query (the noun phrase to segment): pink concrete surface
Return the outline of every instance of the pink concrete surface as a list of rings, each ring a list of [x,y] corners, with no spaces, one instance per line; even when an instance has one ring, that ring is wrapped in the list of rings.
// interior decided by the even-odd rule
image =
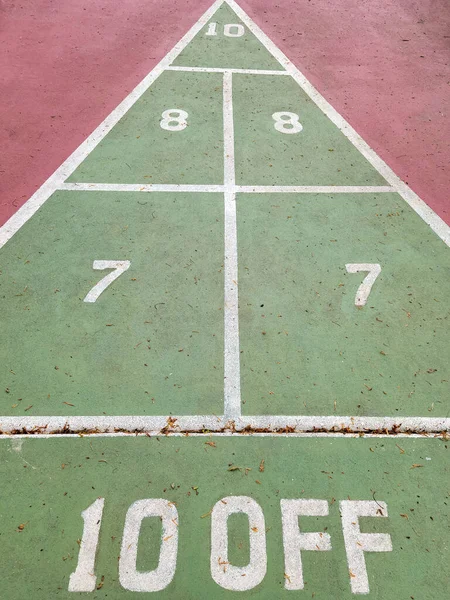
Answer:
[[[2,156],[0,168],[0,225],[7,220],[173,46],[210,5],[211,0],[0,0],[0,71],[2,76],[0,112],[1,116],[0,145]],[[441,0],[240,0],[241,6],[303,72],[326,98],[380,155],[446,222],[450,224],[449,172],[450,52],[450,1]]]

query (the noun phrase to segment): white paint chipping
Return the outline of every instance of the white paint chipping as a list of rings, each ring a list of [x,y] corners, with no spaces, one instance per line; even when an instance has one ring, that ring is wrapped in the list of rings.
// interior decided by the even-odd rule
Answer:
[[[385,162],[379,157],[361,137],[329,103],[325,99],[272,41],[249,17],[234,0],[224,0],[255,36],[293,78],[303,90],[352,143],[369,162],[386,180],[395,190],[449,247],[450,245],[450,227],[401,180]]]
[[[82,538],[80,543],[77,566],[75,571],[70,575],[68,589],[69,592],[91,592],[95,590],[96,585],[95,564],[95,560],[105,500],[104,498],[98,498],[85,510],[81,513],[84,523]]]
[[[231,431],[252,433],[252,430],[264,430],[271,435],[279,435],[284,432],[289,435],[296,433],[303,434],[310,432],[314,435],[325,435],[342,432],[351,433],[377,432],[383,435],[384,432],[407,433],[439,434],[450,431],[450,417],[401,417],[321,416],[291,416],[269,415],[239,417],[229,420],[222,416],[210,415],[176,416],[101,416],[46,416],[0,417],[0,430],[5,437],[20,435],[25,432],[42,435],[70,431],[71,435],[84,432],[103,433],[129,432],[134,435],[141,432],[153,435],[189,432],[216,432]]]
[[[13,438],[11,441],[11,449],[15,452],[17,452],[20,456],[22,452],[23,442],[24,441],[23,439],[19,439]]]
[[[209,20],[219,7],[223,4],[223,0],[216,0],[210,8],[200,18],[197,22],[175,46],[114,110],[110,114],[78,148],[7,222],[0,229],[0,248],[17,232],[74,171],[114,126],[126,113],[159,76],[173,61]]]
[[[266,573],[267,563],[265,521],[263,511],[257,502],[249,496],[230,496],[220,500],[214,505],[211,515],[211,545],[210,566],[212,578],[220,587],[233,591],[241,591],[250,590],[262,582]],[[250,561],[246,566],[238,567],[229,563],[228,556],[228,517],[235,513],[243,513],[247,515],[249,524],[248,530],[250,545]]]
[[[233,190],[235,185],[234,132],[233,113],[232,86],[232,76],[231,72],[225,72],[223,78],[223,112],[224,134],[224,180],[225,184],[224,203],[224,242],[225,246],[224,267],[224,411],[226,419],[233,419],[239,417],[241,413],[240,378],[239,310],[238,301],[238,263],[236,209],[236,195]]]
[[[161,591],[169,585],[175,575],[178,546],[178,514],[175,504],[167,500],[168,499],[145,499],[134,502],[127,511],[119,560],[119,580],[122,587],[127,590],[135,592],[152,592]],[[143,520],[149,517],[160,517],[162,524],[162,531],[158,566],[153,571],[139,572],[136,567],[139,537]]]
[[[301,533],[299,527],[299,516],[327,516],[329,512],[327,500],[309,499],[282,499],[280,502],[282,518],[283,541],[285,562],[285,589],[292,590],[304,589],[303,567],[301,557],[301,551],[328,551],[332,549],[330,535],[324,532],[315,532]]]
[[[340,509],[345,546],[349,571],[351,590],[353,594],[368,594],[370,590],[364,552],[389,552],[393,549],[390,535],[383,533],[361,534],[358,517],[388,517],[387,504],[381,501],[354,501],[346,500],[340,502]]]

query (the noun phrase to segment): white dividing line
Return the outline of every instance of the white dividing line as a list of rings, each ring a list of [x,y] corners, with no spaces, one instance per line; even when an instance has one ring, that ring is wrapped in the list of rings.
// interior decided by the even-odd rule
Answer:
[[[395,190],[449,247],[450,245],[450,227],[398,177],[388,165],[379,157],[361,137],[329,103],[325,99],[306,78],[291,62],[284,54],[238,5],[234,0],[224,0],[254,35],[278,61],[282,66],[293,78],[305,92],[354,145],[369,162],[386,180]]]
[[[113,127],[126,113],[159,76],[176,58],[180,53],[209,20],[219,7],[223,4],[223,0],[216,0],[210,8],[200,18],[197,22],[175,46],[114,110],[33,195],[0,229],[0,248],[15,234],[62,184],[91,152]]]
[[[439,418],[402,416],[390,417],[346,416],[289,416],[277,415],[260,415],[256,416],[245,416],[235,421],[236,430],[252,429],[277,430],[290,428],[294,431],[305,432],[343,430],[351,432],[377,431],[413,432],[436,433],[444,431],[450,431],[450,418],[446,417]]]
[[[236,186],[234,190],[238,193],[317,193],[321,194],[348,193],[394,193],[396,192],[395,188],[388,186]]]
[[[268,437],[275,438],[279,437],[284,438],[289,437],[302,438],[396,438],[431,439],[441,438],[445,433],[440,432],[438,433],[434,432],[430,434],[421,433],[397,433],[393,434],[379,433],[354,433],[318,432],[314,433],[308,432],[296,432],[292,433],[278,432],[257,432],[219,431],[185,432],[172,430],[169,432],[165,431],[162,435],[159,431],[154,432],[142,431],[127,432],[125,431],[94,433],[60,433],[32,435],[28,433],[0,433],[0,440],[9,440],[13,442],[16,440],[31,439],[38,440],[36,439],[75,438],[82,437],[95,438],[148,437],[162,436],[169,437],[203,437],[208,438],[219,437]]]
[[[300,193],[304,194],[315,193],[321,194],[362,193],[396,193],[395,188],[388,186],[242,186],[229,184],[227,185],[213,185],[157,184],[126,184],[104,183],[63,183],[56,189],[67,191],[96,191],[119,192],[187,192],[223,193],[227,190],[237,193]],[[227,168],[231,174],[234,170],[234,165],[228,164]]]
[[[200,67],[168,66],[167,70],[187,72],[195,72],[218,73],[223,73],[227,72],[234,73],[246,74],[263,75],[289,75],[288,71],[280,70],[271,70],[249,69],[228,68]]]
[[[223,115],[224,137],[224,180],[226,190],[224,194],[224,217],[225,227],[224,238],[225,246],[224,269],[224,411],[226,419],[234,419],[239,417],[241,413],[240,380],[240,357],[238,299],[238,270],[237,237],[235,181],[234,136],[232,89],[232,72],[226,71],[223,77]]]
[[[74,191],[96,191],[119,192],[190,192],[223,193],[226,187],[222,185],[208,185],[162,184],[130,184],[96,183],[62,183],[57,190]]]
[[[223,73],[223,116],[224,138],[224,181],[226,188],[230,191],[234,191],[235,179],[234,137],[233,107],[232,90],[232,74],[229,70]]]
[[[237,246],[236,203],[236,195],[232,192],[225,192],[225,229],[224,292],[224,411],[226,420],[240,417],[241,412],[240,373],[239,313],[238,308],[238,269]]]
[[[164,433],[168,431],[190,431],[201,432],[206,430],[211,431],[223,429],[224,423],[223,417],[214,415],[176,416],[131,416],[54,416],[32,417],[0,417],[0,433],[30,433],[37,434],[46,433],[51,434],[56,432],[61,433],[69,432],[74,433],[82,433],[86,431],[93,433],[143,432]]]
[[[283,433],[288,435],[309,433],[313,435],[346,434],[357,434],[368,433],[384,435],[402,434],[439,434],[450,431],[450,418],[410,417],[370,417],[348,416],[286,416],[270,415],[244,416],[229,420],[224,416],[209,415],[179,416],[56,416],[0,417],[0,431],[2,435],[13,435],[78,434],[127,433],[131,434],[144,433],[155,435],[174,433],[226,433],[279,435]]]

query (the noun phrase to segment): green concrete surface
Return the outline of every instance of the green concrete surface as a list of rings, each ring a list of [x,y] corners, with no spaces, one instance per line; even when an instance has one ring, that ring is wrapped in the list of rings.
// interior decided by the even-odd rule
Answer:
[[[368,162],[291,77],[271,75],[248,75],[236,74],[233,78],[233,94],[235,127],[236,181],[238,185],[386,185],[386,181]],[[276,130],[273,113],[287,111],[298,115],[303,129],[297,134],[286,134]]]
[[[243,410],[245,414],[365,415],[374,416],[448,416],[450,344],[448,334],[450,283],[450,255],[446,246],[396,194],[284,194],[238,195],[237,212],[239,246],[241,369]],[[355,307],[355,294],[366,273],[347,274],[346,263],[380,263],[381,270],[364,307]]]
[[[223,180],[223,143],[222,74],[164,71],[68,179],[69,182],[126,183],[159,184],[221,184]],[[180,131],[167,131],[160,126],[162,112],[171,109],[181,109],[188,113],[186,129]]]
[[[1,576],[2,597],[10,600],[84,597],[118,599],[150,597],[186,600],[232,598],[313,598],[317,600],[349,600],[355,597],[350,588],[350,579],[339,509],[341,500],[377,501],[385,518],[359,518],[361,532],[389,534],[392,544],[392,552],[364,552],[370,590],[368,600],[433,600],[446,597],[448,588],[449,536],[448,442],[436,439],[374,438],[370,439],[258,437],[209,437],[31,439],[1,440],[0,444],[0,477],[11,482],[7,489],[2,485],[0,511]],[[178,543],[174,579],[162,591],[149,594],[126,591],[119,583],[118,570],[125,516],[134,501],[158,497],[174,503],[178,514]],[[212,524],[210,510],[228,496],[248,496],[260,505],[265,521],[267,571],[261,583],[245,593],[223,589],[211,577],[210,566]],[[320,499],[328,502],[328,517],[299,516],[300,531],[325,532],[330,536],[332,550],[327,552],[302,551],[304,590],[286,590],[280,499]],[[83,528],[81,513],[100,497],[105,499],[95,565],[98,589],[84,594],[68,593],[69,575],[76,570]],[[139,537],[136,570],[149,571],[156,568],[161,540],[161,521],[156,517],[144,519]],[[244,567],[249,563],[249,520],[243,513],[228,517],[229,564]]]
[[[222,5],[208,22],[200,31],[185,49],[178,55],[173,64],[177,66],[182,66],[224,68],[255,69],[282,70],[283,68],[279,63],[246,27],[229,6]],[[244,35],[237,37],[229,37],[224,34],[224,26],[228,24],[239,24],[244,27]],[[206,35],[209,30],[211,23],[217,23],[215,36]],[[231,28],[231,33],[236,34],[236,30]]]
[[[3,342],[0,346],[1,410],[2,415],[30,416],[43,415],[107,415],[210,414],[223,412],[223,200],[220,194],[190,194],[107,192],[57,192],[0,252],[1,274],[0,310]],[[93,271],[93,260],[130,260],[131,267],[108,287],[94,304],[82,301],[89,290],[110,271]]]

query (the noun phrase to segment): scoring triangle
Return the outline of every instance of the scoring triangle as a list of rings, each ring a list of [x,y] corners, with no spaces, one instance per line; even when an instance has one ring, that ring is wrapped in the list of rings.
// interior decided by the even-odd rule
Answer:
[[[224,3],[217,10],[188,46],[181,52],[173,64],[179,66],[254,69],[281,70],[284,68],[279,63],[241,20],[228,4]]]

